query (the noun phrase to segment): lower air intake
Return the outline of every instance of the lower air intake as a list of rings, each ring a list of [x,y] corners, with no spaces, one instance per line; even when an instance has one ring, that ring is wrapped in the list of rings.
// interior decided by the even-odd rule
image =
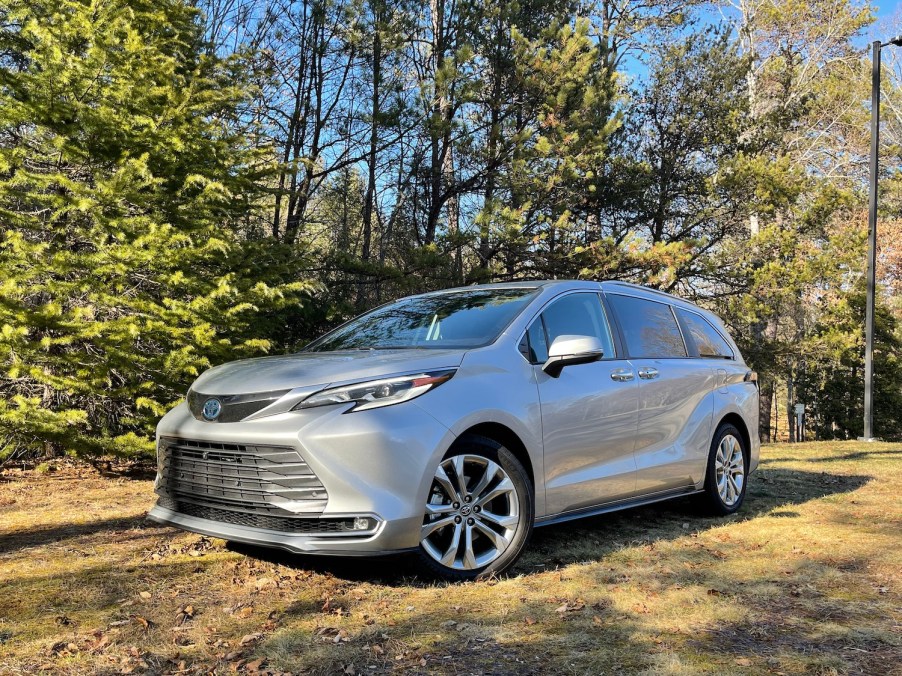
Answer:
[[[158,502],[160,506],[185,515],[224,523],[295,534],[352,534],[363,535],[375,528],[376,522],[372,519],[366,519],[366,528],[361,530],[362,523],[360,518],[342,518],[298,517],[290,518],[240,512],[173,500],[162,496]]]

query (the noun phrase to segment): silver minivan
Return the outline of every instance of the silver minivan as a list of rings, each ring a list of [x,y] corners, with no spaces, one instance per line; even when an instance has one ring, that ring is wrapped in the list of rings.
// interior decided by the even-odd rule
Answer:
[[[157,504],[149,514],[154,521],[234,541],[283,548],[296,553],[369,556],[413,550],[433,573],[450,580],[465,580],[498,573],[513,565],[526,545],[533,527],[693,494],[713,513],[727,515],[740,508],[759,456],[757,380],[719,319],[697,306],[661,292],[620,282],[546,281],[473,286],[403,298],[358,317],[318,339],[298,353],[226,363],[206,371],[157,426]]]

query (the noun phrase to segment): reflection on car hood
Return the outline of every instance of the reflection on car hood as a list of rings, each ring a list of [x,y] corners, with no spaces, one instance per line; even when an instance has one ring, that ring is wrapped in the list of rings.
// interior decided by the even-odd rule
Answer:
[[[388,375],[459,366],[466,350],[401,349],[324,352],[308,352],[250,359],[227,363],[207,370],[191,386],[195,392],[212,395],[225,395],[274,391],[377,378]]]

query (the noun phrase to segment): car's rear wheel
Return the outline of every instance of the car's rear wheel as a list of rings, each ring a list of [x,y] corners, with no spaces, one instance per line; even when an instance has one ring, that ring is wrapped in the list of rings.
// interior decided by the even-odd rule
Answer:
[[[490,439],[477,436],[462,437],[436,469],[425,507],[420,542],[420,556],[427,568],[442,578],[453,580],[469,580],[500,573],[510,567],[521,554],[531,533],[534,514],[533,490],[528,474],[520,461],[504,446]]]
[[[703,497],[705,504],[709,511],[717,515],[726,515],[735,513],[741,506],[746,496],[748,468],[748,453],[743,436],[735,426],[729,423],[724,423],[718,427],[713,438],[709,454],[705,486]]]

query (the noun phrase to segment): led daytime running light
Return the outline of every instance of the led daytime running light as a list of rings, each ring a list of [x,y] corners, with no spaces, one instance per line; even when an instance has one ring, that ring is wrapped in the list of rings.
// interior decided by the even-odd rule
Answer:
[[[293,410],[298,410],[322,406],[345,403],[353,403],[356,405],[347,412],[360,411],[392,405],[413,399],[446,382],[454,375],[455,370],[442,370],[370,381],[326,389],[311,395],[295,406]]]

